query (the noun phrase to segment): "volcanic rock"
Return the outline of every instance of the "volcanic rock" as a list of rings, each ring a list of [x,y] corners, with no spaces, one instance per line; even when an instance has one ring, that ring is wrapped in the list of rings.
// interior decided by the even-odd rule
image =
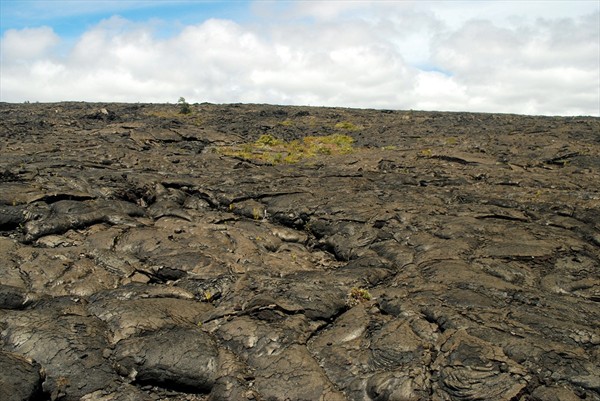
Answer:
[[[254,105],[191,105],[191,114],[179,115],[177,105],[64,103],[19,105],[0,104],[0,400],[178,400],[275,400],[372,401],[425,400],[549,401],[600,400],[600,118],[558,117]]]

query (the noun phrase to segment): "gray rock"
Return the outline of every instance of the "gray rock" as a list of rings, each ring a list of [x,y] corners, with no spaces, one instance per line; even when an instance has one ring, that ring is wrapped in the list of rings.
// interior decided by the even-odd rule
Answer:
[[[24,289],[18,287],[7,285],[0,284],[0,308],[5,309],[23,309],[28,301],[27,295]]]
[[[120,341],[115,348],[114,357],[119,373],[140,384],[146,384],[151,383],[174,389],[195,392],[210,392],[218,376],[219,363],[217,346],[214,340],[207,334],[199,329],[169,328],[147,333],[144,335]]]
[[[81,304],[67,299],[56,299],[33,310],[21,311],[11,311],[4,314],[3,319],[6,328],[1,332],[5,350],[21,354],[36,361],[43,366],[47,376],[43,382],[43,391],[49,394],[52,399],[78,400],[85,395],[103,388],[118,378],[105,356],[105,350],[108,346],[105,336],[106,328],[100,320],[89,316]],[[2,376],[8,373],[4,370]]]
[[[4,351],[0,351],[0,372],[4,372],[0,377],[0,399],[7,401],[26,401],[39,399],[43,397],[42,390],[42,383],[44,379],[40,364],[25,358],[21,355]]]

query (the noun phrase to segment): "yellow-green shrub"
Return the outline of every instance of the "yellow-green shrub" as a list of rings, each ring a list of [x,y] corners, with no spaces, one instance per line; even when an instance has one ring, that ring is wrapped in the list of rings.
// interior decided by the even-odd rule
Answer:
[[[224,155],[238,157],[245,159],[261,161],[276,164],[284,163],[291,164],[319,155],[324,155],[345,154],[353,151],[353,138],[346,135],[338,134],[326,136],[308,136],[300,140],[295,140],[288,142],[276,138],[271,135],[266,134],[260,136],[255,142],[242,144],[235,146],[226,146],[218,148],[218,152]]]

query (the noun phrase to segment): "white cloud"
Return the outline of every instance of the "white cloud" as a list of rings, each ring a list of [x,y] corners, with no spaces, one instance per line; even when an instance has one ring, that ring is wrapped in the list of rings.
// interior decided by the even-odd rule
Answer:
[[[45,26],[37,28],[27,28],[19,31],[12,29],[5,32],[2,39],[1,50],[3,60],[17,61],[28,60],[46,56],[50,50],[58,44],[60,40],[59,38],[50,27]]]
[[[470,20],[453,33],[435,42],[433,60],[453,73],[452,78],[466,89],[468,98],[477,98],[484,102],[476,107],[485,111],[505,110],[518,113],[569,114],[575,113],[600,114],[600,34],[597,15],[576,19],[544,20],[540,19],[531,24],[524,24],[514,28],[499,27],[489,21]]]
[[[438,72],[433,71],[431,72],[422,72],[418,74],[415,88],[412,95],[418,98],[417,108],[430,109],[438,109],[442,108],[444,104],[451,104],[455,105],[464,104],[470,100],[466,92],[466,88],[457,83],[454,79]]]
[[[361,11],[373,5],[374,1],[357,1],[359,0],[349,1],[340,0],[336,1],[302,1],[293,3],[289,14],[297,18],[310,17],[322,20],[334,20],[340,17],[354,12]]]
[[[64,55],[53,51],[61,39],[48,27],[7,31],[2,39],[1,97],[3,101],[51,101],[62,100],[172,102],[183,95],[188,101],[277,103],[411,109],[462,110],[540,114],[600,114],[600,12],[586,8],[578,14],[571,10],[558,19],[555,5],[546,16],[538,7],[536,19],[530,16],[533,2],[516,2],[513,14],[501,8],[497,2],[465,3],[460,14],[446,2],[306,2],[290,3],[283,11],[280,3],[259,3],[260,13],[270,17],[241,24],[230,20],[212,19],[182,28],[177,34],[166,38],[156,35],[153,22],[135,23],[117,16],[102,21],[88,29]]]

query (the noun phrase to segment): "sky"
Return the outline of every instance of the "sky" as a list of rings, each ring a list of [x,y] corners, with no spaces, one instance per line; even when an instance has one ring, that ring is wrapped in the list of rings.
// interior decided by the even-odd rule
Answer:
[[[413,1],[409,0],[349,1],[294,1],[90,0],[0,0],[0,102],[43,102],[66,101],[175,103],[182,96],[190,103],[258,103],[387,109],[489,112],[543,115],[600,115],[600,0],[498,1]]]

